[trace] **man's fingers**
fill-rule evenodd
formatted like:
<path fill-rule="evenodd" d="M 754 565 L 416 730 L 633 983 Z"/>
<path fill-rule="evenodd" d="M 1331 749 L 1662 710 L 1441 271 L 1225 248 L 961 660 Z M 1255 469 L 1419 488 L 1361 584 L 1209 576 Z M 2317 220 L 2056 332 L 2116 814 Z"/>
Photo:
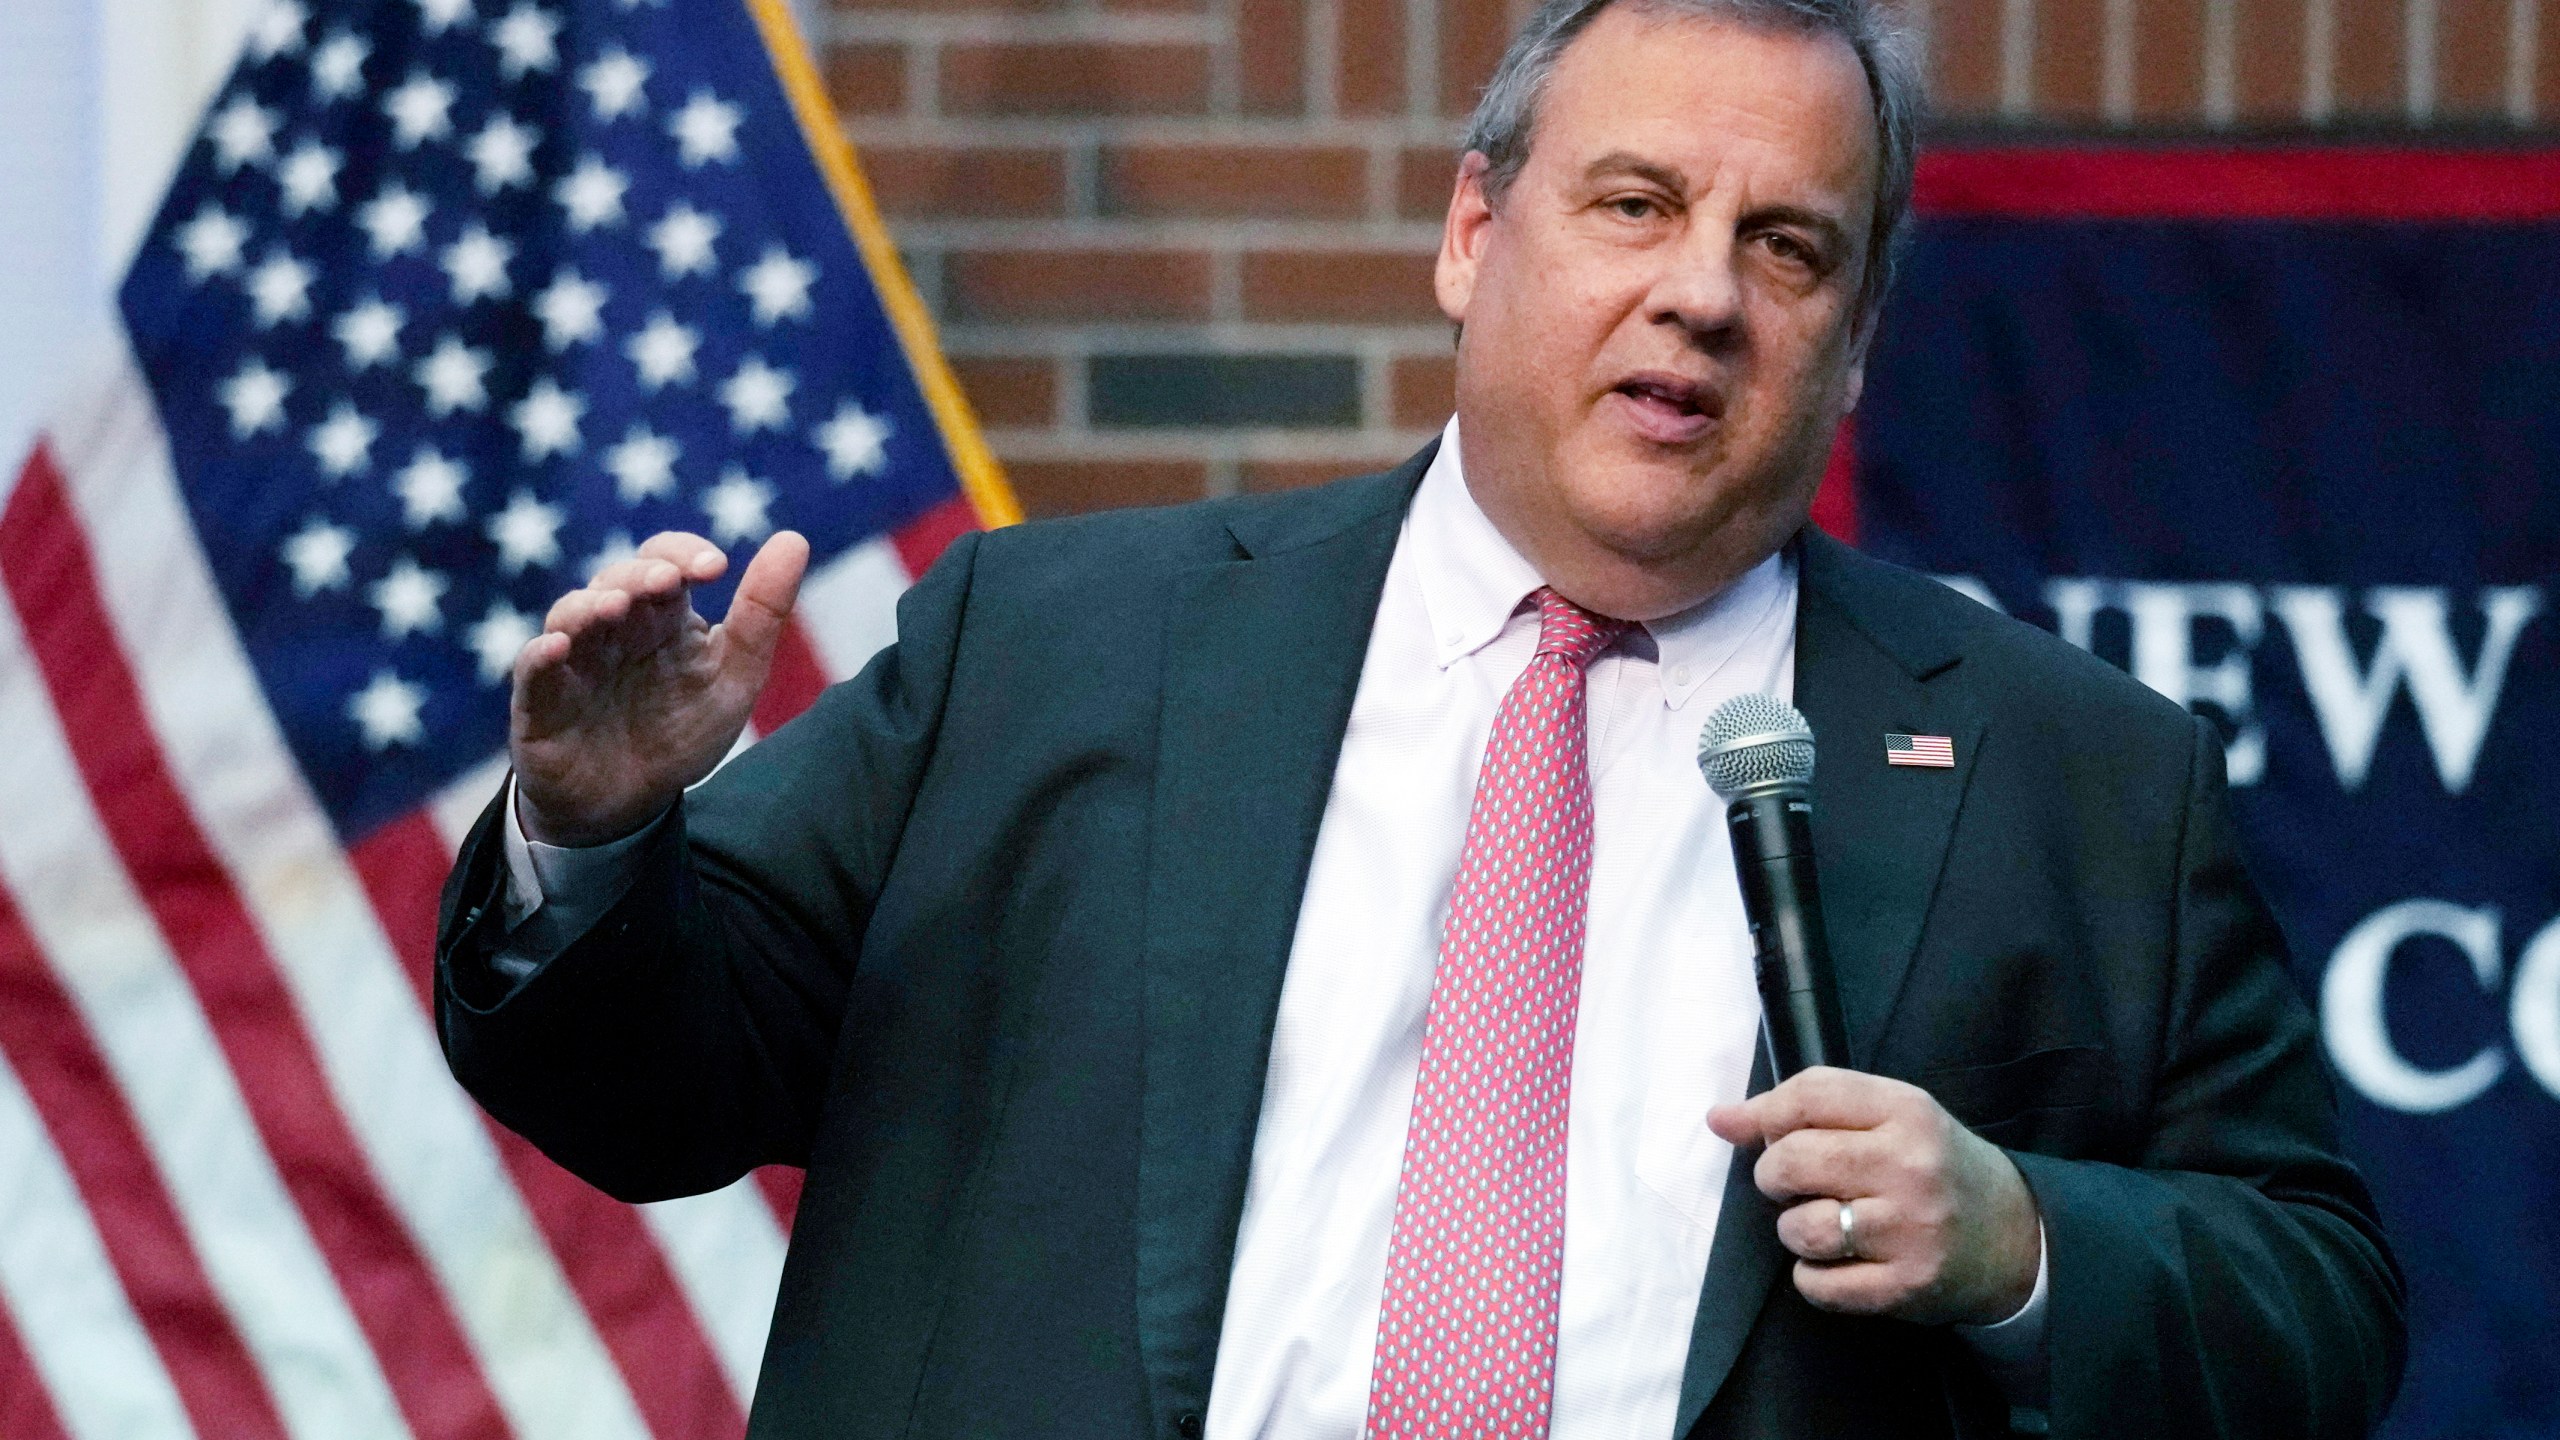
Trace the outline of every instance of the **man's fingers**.
<path fill-rule="evenodd" d="M 680 592 L 685 582 L 682 568 L 668 560 L 652 557 L 635 557 L 615 562 L 603 568 L 589 582 L 587 588 L 596 591 L 621 590 L 645 600 L 659 599 Z"/>
<path fill-rule="evenodd" d="M 571 642 L 566 635 L 554 631 L 546 630 L 528 641 L 520 650 L 513 667 L 515 683 L 520 687 L 560 669 L 571 648 Z"/>
<path fill-rule="evenodd" d="M 1783 1211 L 1778 1222 L 1778 1234 L 1785 1248 L 1797 1257 L 1821 1263 L 1870 1262 L 1888 1258 L 1892 1252 L 1887 1239 L 1893 1212 L 1889 1201 L 1869 1195 L 1848 1202 L 1826 1197 L 1807 1200 Z M 1844 1209 L 1852 1212 L 1856 1245 L 1854 1255 L 1841 1221 Z"/>
<path fill-rule="evenodd" d="M 807 540 L 794 531 L 782 531 L 770 538 L 750 561 L 741 579 L 723 626 L 729 644 L 760 666 L 769 659 L 779 634 L 792 609 L 811 553 Z"/>
<path fill-rule="evenodd" d="M 545 616 L 543 631 L 564 637 L 573 642 L 594 618 L 597 604 L 596 593 L 582 589 L 568 592 L 556 600 Z"/>
<path fill-rule="evenodd" d="M 1743 1103 L 1713 1106 L 1706 1116 L 1710 1132 L 1737 1148 L 1747 1148 L 1763 1143 L 1765 1139 L 1759 1114 Z"/>
<path fill-rule="evenodd" d="M 1806 1197 L 1851 1195 L 1875 1186 L 1879 1177 L 1873 1173 L 1879 1166 L 1875 1143 L 1866 1132 L 1808 1129 L 1789 1133 L 1772 1142 L 1755 1163 L 1753 1175 L 1755 1186 L 1772 1200 L 1785 1201 Z"/>
<path fill-rule="evenodd" d="M 699 584 L 716 579 L 726 571 L 728 561 L 725 552 L 705 538 L 686 532 L 669 531 L 656 533 L 639 546 L 636 553 L 639 558 L 661 560 L 675 565 L 688 583 Z"/>
<path fill-rule="evenodd" d="M 1892 1313 L 1910 1297 L 1910 1285 L 1896 1266 L 1869 1262 L 1842 1264 L 1800 1260 L 1793 1267 L 1793 1280 L 1800 1294 L 1818 1309 L 1840 1313 L 1871 1315 Z"/>
<path fill-rule="evenodd" d="M 568 636 L 548 629 L 527 642 L 520 650 L 513 669 L 513 695 L 519 723 L 529 735 L 547 735 L 570 698 L 572 678 L 566 661 L 572 647 Z"/>
<path fill-rule="evenodd" d="M 1842 1130 L 1870 1129 L 1887 1122 L 1909 1095 L 1922 1093 L 1897 1080 L 1829 1067 L 1814 1067 L 1747 1101 L 1742 1108 L 1750 1112 L 1762 1139 L 1772 1142 L 1796 1130 L 1810 1128 Z"/>

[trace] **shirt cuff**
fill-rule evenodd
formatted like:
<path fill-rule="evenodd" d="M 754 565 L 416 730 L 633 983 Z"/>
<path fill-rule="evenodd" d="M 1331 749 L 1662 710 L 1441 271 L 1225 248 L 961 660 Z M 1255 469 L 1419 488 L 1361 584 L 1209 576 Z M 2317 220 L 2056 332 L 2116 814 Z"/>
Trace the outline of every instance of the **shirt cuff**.
<path fill-rule="evenodd" d="M 2048 1302 L 2049 1252 L 2043 1224 L 2039 1219 L 2039 1258 L 2031 1293 L 2014 1315 L 1989 1325 L 1960 1325 L 1953 1327 L 1982 1360 L 2013 1404 L 2041 1405 L 2047 1368 L 2045 1345 Z"/>
<path fill-rule="evenodd" d="M 516 780 L 510 775 L 505 802 L 503 840 L 508 880 L 501 910 L 511 932 L 547 905 L 554 913 L 555 927 L 573 934 L 603 914 L 624 891 L 636 870 L 636 851 L 664 820 L 663 815 L 629 836 L 595 846 L 570 847 L 530 841 L 524 833 L 517 807 Z"/>

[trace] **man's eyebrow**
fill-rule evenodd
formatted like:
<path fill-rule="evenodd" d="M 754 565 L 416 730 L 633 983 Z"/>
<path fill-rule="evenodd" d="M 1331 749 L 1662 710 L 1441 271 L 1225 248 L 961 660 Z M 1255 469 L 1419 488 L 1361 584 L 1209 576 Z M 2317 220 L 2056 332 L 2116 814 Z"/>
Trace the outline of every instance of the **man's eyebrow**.
<path fill-rule="evenodd" d="M 1585 178 L 1595 180 L 1614 175 L 1629 175 L 1656 185 L 1676 195 L 1687 195 L 1686 176 L 1679 170 L 1625 151 L 1612 151 L 1600 157 L 1586 166 Z M 1745 217 L 1745 224 L 1778 224 L 1813 231 L 1827 245 L 1840 246 L 1848 239 L 1847 229 L 1836 217 L 1816 209 L 1782 203 L 1760 206 Z"/>
<path fill-rule="evenodd" d="M 1613 151 L 1594 160 L 1585 170 L 1586 179 L 1596 179 L 1613 174 L 1628 174 L 1647 181 L 1678 195 L 1685 195 L 1687 191 L 1686 177 L 1678 170 L 1625 151 Z"/>

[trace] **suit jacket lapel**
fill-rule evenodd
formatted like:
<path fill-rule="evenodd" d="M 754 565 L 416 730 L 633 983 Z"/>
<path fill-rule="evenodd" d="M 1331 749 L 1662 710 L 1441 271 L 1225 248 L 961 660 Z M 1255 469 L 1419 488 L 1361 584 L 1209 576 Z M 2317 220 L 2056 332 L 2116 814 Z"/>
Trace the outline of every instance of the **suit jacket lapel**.
<path fill-rule="evenodd" d="M 1399 525 L 1431 450 L 1383 478 L 1337 488 L 1292 509 L 1252 512 L 1232 525 L 1240 557 L 1179 576 L 1169 619 L 1146 898 L 1144 1091 L 1137 1222 L 1139 1336 L 1159 1428 L 1175 1413 L 1205 1410 L 1279 994 L 1318 828 Z"/>
<path fill-rule="evenodd" d="M 1854 1058 L 1870 1069 L 1913 956 L 1976 758 L 1986 739 L 1985 721 L 1954 673 L 1962 656 L 1947 637 L 1921 627 L 1879 580 L 1894 573 L 1815 532 L 1805 542 L 1795 702 L 1813 727 L 1817 744 L 1814 829 L 1824 914 Z M 1888 765 L 1883 737 L 1892 733 L 1942 735 L 1952 740 L 1955 765 L 1946 770 Z"/>
<path fill-rule="evenodd" d="M 1814 831 L 1822 907 L 1853 1055 L 1862 1068 L 1872 1066 L 1914 951 L 1986 725 L 1948 674 L 1962 657 L 1944 637 L 1909 623 L 1906 612 L 1878 582 L 1884 568 L 1810 529 L 1801 540 L 1794 703 L 1812 725 L 1817 741 Z M 1682 1385 L 1675 1436 L 1688 1434 L 1728 1375 L 1773 1285 L 1790 1267 L 1774 1232 L 1777 1209 L 1751 1183 L 1752 1154 L 1737 1155 L 1729 1174 Z M 1883 741 L 1889 733 L 1948 735 L 1957 763 L 1949 770 L 1888 766 Z M 1764 1052 L 1756 1062 L 1749 1090 L 1757 1094 L 1772 1082 Z"/>

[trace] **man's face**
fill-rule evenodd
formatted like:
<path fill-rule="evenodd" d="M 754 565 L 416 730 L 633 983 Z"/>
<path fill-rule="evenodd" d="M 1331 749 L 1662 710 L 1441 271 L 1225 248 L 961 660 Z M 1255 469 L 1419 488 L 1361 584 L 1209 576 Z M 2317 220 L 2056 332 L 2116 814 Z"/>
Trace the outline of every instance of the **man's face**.
<path fill-rule="evenodd" d="M 1803 523 L 1835 429 L 1860 387 L 1864 336 L 1856 314 L 1879 159 L 1864 69 L 1847 43 L 1715 19 L 1649 14 L 1623 3 L 1602 14 L 1565 49 L 1541 100 L 1526 164 L 1498 204 L 1488 205 L 1471 155 L 1453 197 L 1435 281 L 1442 308 L 1461 325 L 1457 394 L 1465 470 L 1473 494 L 1506 536 L 1568 597 L 1627 619 L 1652 619 L 1697 602 L 1773 551 Z"/>

